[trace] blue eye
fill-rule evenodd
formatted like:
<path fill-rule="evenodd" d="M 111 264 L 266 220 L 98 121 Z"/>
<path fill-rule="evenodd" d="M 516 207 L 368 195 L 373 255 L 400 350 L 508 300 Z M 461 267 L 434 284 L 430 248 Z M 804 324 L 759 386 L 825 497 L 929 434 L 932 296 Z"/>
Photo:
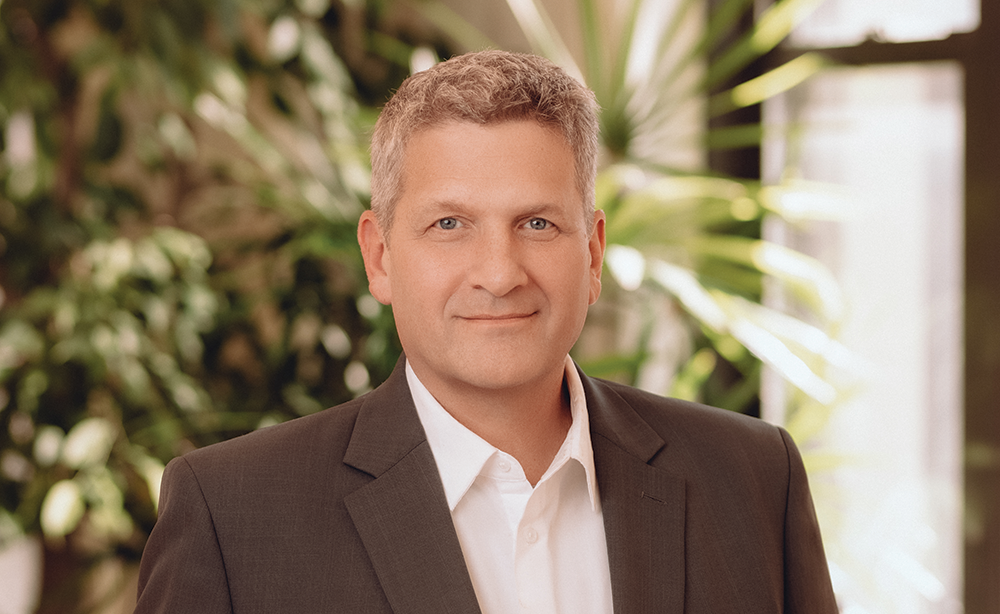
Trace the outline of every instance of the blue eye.
<path fill-rule="evenodd" d="M 530 229 L 537 230 L 545 230 L 550 226 L 550 222 L 542 218 L 533 218 L 526 223 Z"/>
<path fill-rule="evenodd" d="M 451 230 L 456 228 L 459 226 L 459 222 L 454 218 L 444 218 L 435 223 L 438 227 L 444 230 Z"/>

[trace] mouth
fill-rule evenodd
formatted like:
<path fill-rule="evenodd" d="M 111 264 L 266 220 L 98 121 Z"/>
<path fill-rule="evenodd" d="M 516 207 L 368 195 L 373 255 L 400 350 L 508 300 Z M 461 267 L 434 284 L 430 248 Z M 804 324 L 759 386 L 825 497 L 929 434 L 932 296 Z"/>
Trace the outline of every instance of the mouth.
<path fill-rule="evenodd" d="M 524 313 L 490 314 L 477 314 L 461 317 L 465 320 L 479 322 L 496 322 L 500 323 L 508 321 L 517 321 L 526 319 L 533 316 L 538 312 L 526 312 Z"/>

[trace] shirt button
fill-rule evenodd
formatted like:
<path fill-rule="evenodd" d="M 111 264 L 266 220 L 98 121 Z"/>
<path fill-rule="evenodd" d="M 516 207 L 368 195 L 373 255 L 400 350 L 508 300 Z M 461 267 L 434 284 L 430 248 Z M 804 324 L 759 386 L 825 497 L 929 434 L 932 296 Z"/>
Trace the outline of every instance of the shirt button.
<path fill-rule="evenodd" d="M 498 462 L 498 466 L 501 471 L 505 473 L 510 471 L 511 465 L 508 460 L 504 458 L 500 458 Z"/>
<path fill-rule="evenodd" d="M 529 544 L 533 544 L 537 542 L 538 538 L 538 532 L 530 528 L 525 531 L 525 539 Z"/>

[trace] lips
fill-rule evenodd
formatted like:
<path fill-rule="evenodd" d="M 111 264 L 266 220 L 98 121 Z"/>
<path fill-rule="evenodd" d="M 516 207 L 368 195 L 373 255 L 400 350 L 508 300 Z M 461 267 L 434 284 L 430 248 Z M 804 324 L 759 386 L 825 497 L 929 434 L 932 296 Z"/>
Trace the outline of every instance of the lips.
<path fill-rule="evenodd" d="M 527 312 L 523 313 L 488 314 L 477 314 L 466 316 L 461 316 L 462 319 L 473 321 L 498 322 L 519 320 L 528 318 L 536 314 L 538 312 Z"/>

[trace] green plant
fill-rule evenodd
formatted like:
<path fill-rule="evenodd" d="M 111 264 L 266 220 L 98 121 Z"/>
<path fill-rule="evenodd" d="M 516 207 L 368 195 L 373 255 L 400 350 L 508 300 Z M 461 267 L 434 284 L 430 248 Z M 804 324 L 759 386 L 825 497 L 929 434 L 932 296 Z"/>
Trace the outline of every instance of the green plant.
<path fill-rule="evenodd" d="M 166 461 L 184 451 L 344 401 L 378 383 L 392 369 L 398 350 L 390 314 L 369 296 L 355 237 L 356 218 L 367 204 L 366 134 L 375 113 L 362 102 L 356 85 L 376 99 L 406 70 L 365 50 L 360 56 L 342 31 L 362 15 L 379 29 L 378 9 L 334 4 L 327 0 L 195 0 L 154 2 L 123 0 L 6 0 L 0 4 L 0 521 L 0 545 L 22 532 L 44 535 L 47 556 L 43 611 L 84 609 L 77 582 L 98 560 L 137 560 L 154 519 L 159 476 Z"/>

